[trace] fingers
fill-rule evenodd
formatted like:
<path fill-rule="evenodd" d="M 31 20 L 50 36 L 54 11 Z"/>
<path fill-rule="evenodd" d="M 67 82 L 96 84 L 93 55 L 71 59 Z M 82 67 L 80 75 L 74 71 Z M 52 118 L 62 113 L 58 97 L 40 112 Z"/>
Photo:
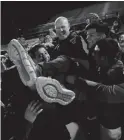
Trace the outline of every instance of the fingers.
<path fill-rule="evenodd" d="M 42 104 L 37 104 L 37 106 L 35 107 L 33 111 L 38 112 L 39 110 L 40 108 L 41 110 Z"/>
<path fill-rule="evenodd" d="M 44 109 L 41 109 L 42 105 L 39 101 L 33 101 L 28 105 L 28 109 L 29 109 L 33 112 L 31 113 L 39 114 L 39 112 L 40 112 Z M 39 111 L 39 109 L 40 109 L 40 110 Z"/>
<path fill-rule="evenodd" d="M 35 100 L 31 102 L 28 106 L 28 107 L 30 110 L 35 102 Z"/>
<path fill-rule="evenodd" d="M 40 109 L 37 113 L 37 115 L 41 113 L 43 110 L 44 109 Z"/>
<path fill-rule="evenodd" d="M 32 108 L 33 111 L 36 107 L 36 105 L 37 107 L 39 103 L 38 99 L 37 101 L 34 101 L 31 108 Z"/>

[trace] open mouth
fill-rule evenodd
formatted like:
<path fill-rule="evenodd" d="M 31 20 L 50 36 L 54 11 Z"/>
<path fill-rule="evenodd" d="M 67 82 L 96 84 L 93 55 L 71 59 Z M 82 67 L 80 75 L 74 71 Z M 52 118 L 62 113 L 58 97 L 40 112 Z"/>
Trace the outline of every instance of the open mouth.
<path fill-rule="evenodd" d="M 64 31 L 63 31 L 61 32 L 61 36 L 63 36 L 67 33 Z"/>

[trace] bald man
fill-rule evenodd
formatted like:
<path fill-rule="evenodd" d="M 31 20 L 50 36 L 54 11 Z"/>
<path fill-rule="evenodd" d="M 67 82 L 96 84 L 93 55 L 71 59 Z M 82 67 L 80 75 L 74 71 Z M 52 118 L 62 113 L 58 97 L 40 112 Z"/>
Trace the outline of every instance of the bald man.
<path fill-rule="evenodd" d="M 79 62 L 80 64 L 79 60 L 83 61 L 83 67 L 85 67 L 84 69 L 86 68 L 85 65 L 86 62 L 88 65 L 87 56 L 87 55 L 83 48 L 82 43 L 80 36 L 72 34 L 70 31 L 70 25 L 68 19 L 64 17 L 60 17 L 55 20 L 55 24 L 56 36 L 57 36 L 59 41 L 58 40 L 58 45 L 53 52 L 54 56 L 55 59 L 50 61 L 51 62 L 39 64 L 39 66 L 41 66 L 47 74 L 48 77 L 48 75 L 50 76 L 60 75 L 60 73 L 67 73 L 68 71 L 73 73 L 73 74 L 77 72 L 73 69 L 76 69 L 76 63 L 73 61 Z"/>
<path fill-rule="evenodd" d="M 73 35 L 75 34 L 70 33 L 70 25 L 68 19 L 64 17 L 60 17 L 55 20 L 55 24 L 56 34 L 59 39 L 59 46 L 60 44 L 59 51 L 60 55 L 65 55 L 72 58 L 78 58 L 84 60 L 88 59 L 87 58 L 86 52 L 83 49 L 83 48 L 82 44 L 81 39 L 78 35 Z"/>

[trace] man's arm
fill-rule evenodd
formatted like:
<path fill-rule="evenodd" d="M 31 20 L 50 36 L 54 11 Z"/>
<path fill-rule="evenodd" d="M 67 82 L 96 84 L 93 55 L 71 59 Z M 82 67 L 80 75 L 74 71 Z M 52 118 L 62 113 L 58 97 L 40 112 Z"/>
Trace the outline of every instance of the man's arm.
<path fill-rule="evenodd" d="M 81 78 L 80 78 L 75 81 L 76 88 L 77 86 L 80 90 L 84 90 L 89 92 L 90 90 L 90 93 L 95 93 L 94 95 L 96 99 L 102 102 L 115 103 L 124 103 L 124 83 L 117 85 L 106 85 L 99 83 L 87 80 L 85 80 Z"/>
<path fill-rule="evenodd" d="M 47 73 L 47 76 L 55 76 L 58 72 L 62 72 L 65 73 L 69 70 L 71 61 L 69 58 L 63 55 L 59 56 L 55 59 L 48 62 L 41 63 L 37 64 L 43 69 L 44 74 Z"/>
<path fill-rule="evenodd" d="M 124 103 L 124 83 L 117 85 L 107 85 L 99 84 L 96 86 L 97 98 L 98 96 L 101 101 L 106 101 L 107 98 L 107 102 L 112 103 Z"/>

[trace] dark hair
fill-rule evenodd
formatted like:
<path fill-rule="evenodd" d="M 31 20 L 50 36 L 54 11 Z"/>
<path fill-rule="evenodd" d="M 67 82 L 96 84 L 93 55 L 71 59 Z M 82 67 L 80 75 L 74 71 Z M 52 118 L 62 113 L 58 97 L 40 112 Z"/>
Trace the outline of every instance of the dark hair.
<path fill-rule="evenodd" d="M 47 49 L 42 45 L 38 44 L 36 45 L 32 48 L 28 51 L 30 52 L 28 52 L 32 59 L 36 58 L 35 53 L 39 50 L 37 49 L 43 48 Z"/>
<path fill-rule="evenodd" d="M 99 52 L 101 56 L 106 56 L 110 58 L 116 58 L 117 55 L 120 51 L 120 47 L 116 41 L 110 38 L 106 38 L 108 39 L 103 39 L 97 42 L 97 44 L 100 50 Z"/>
<path fill-rule="evenodd" d="M 96 29 L 96 32 L 103 33 L 107 34 L 108 32 L 108 25 L 105 23 L 92 23 L 88 25 L 87 25 L 85 29 L 86 30 L 92 29 Z"/>

